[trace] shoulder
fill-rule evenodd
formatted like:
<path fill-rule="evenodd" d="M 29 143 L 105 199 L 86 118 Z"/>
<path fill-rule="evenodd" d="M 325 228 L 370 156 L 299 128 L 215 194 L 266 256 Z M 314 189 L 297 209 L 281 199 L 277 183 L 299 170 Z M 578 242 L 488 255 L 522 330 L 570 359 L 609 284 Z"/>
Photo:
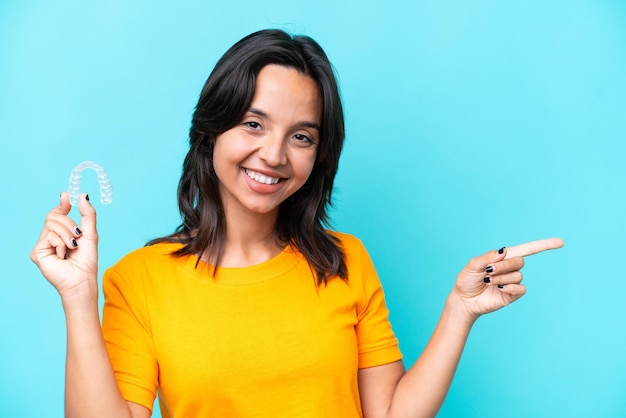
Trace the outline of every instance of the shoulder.
<path fill-rule="evenodd" d="M 159 243 L 134 250 L 127 254 L 116 263 L 105 271 L 102 278 L 102 285 L 106 299 L 111 299 L 118 295 L 123 294 L 125 298 L 140 297 L 148 292 L 157 292 L 170 282 L 169 278 L 179 277 L 185 270 L 189 258 L 178 258 L 171 254 L 179 248 L 181 244 Z"/>
<path fill-rule="evenodd" d="M 348 271 L 348 286 L 357 294 L 359 311 L 360 312 L 367 308 L 369 302 L 373 296 L 381 292 L 382 286 L 378 277 L 374 264 L 361 240 L 354 235 L 333 231 L 328 231 L 329 234 L 339 240 L 340 245 L 344 251 L 346 264 Z"/>
<path fill-rule="evenodd" d="M 358 250 L 365 248 L 361 240 L 355 236 L 347 233 L 329 230 L 327 232 L 333 237 L 338 240 L 340 244 L 345 251 L 351 251 L 349 250 L 360 249 Z"/>
<path fill-rule="evenodd" d="M 170 263 L 172 259 L 172 253 L 181 247 L 181 244 L 169 243 L 161 243 L 142 247 L 132 251 L 123 257 L 115 264 L 110 268 L 111 270 L 124 271 L 140 269 L 145 269 L 148 265 L 151 268 L 158 268 L 164 264 Z"/>
<path fill-rule="evenodd" d="M 348 268 L 351 269 L 362 263 L 370 264 L 371 262 L 369 255 L 362 241 L 356 236 L 346 233 L 328 230 L 328 233 L 333 237 L 337 239 L 345 255 Z"/>

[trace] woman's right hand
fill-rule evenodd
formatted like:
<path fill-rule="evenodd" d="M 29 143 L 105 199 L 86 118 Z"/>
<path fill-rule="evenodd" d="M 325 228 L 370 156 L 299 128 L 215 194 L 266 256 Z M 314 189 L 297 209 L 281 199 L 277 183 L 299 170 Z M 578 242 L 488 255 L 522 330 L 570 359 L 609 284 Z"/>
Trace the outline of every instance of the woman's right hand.
<path fill-rule="evenodd" d="M 68 216 L 71 209 L 68 193 L 62 192 L 59 205 L 48 213 L 42 232 L 30 255 L 31 260 L 37 265 L 44 276 L 56 289 L 63 299 L 83 294 L 88 295 L 97 295 L 98 254 L 97 252 L 98 236 L 96 228 L 96 213 L 86 194 L 81 195 L 78 207 L 81 217 L 80 227 Z"/>

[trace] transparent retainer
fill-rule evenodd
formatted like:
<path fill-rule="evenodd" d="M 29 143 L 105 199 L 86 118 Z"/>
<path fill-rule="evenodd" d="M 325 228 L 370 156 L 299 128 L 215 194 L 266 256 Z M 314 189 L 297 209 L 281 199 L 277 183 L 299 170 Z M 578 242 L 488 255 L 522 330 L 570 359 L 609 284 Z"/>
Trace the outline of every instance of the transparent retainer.
<path fill-rule="evenodd" d="M 103 167 L 96 163 L 91 161 L 84 161 L 74 168 L 70 174 L 69 183 L 69 196 L 71 205 L 78 205 L 81 193 L 80 189 L 81 175 L 82 171 L 86 169 L 93 169 L 96 173 L 99 186 L 100 196 L 100 202 L 103 204 L 108 204 L 112 203 L 112 190 L 108 175 Z"/>

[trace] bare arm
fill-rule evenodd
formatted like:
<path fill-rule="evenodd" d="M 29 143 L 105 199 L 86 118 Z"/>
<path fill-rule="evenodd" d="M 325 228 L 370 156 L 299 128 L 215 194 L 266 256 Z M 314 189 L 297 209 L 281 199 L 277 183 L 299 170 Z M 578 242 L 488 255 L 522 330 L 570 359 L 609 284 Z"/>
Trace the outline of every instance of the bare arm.
<path fill-rule="evenodd" d="M 98 237 L 96 227 L 96 213 L 85 195 L 81 197 L 79 208 L 81 216 L 80 228 L 67 216 L 71 209 L 68 194 L 62 193 L 60 205 L 48 214 L 41 236 L 31 253 L 31 259 L 40 269 L 42 273 L 60 294 L 66 318 L 67 334 L 66 378 L 65 389 L 65 417 L 81 417 L 147 418 L 152 414 L 147 408 L 124 400 L 118 388 L 106 349 L 99 319 L 97 271 L 97 249 Z"/>
<path fill-rule="evenodd" d="M 473 259 L 459 274 L 454 288 L 448 298 L 440 319 L 426 347 L 414 365 L 406 373 L 401 361 L 381 366 L 359 370 L 359 387 L 364 418 L 419 417 L 434 417 L 442 405 L 451 383 L 473 323 L 480 315 L 497 310 L 513 302 L 525 294 L 525 287 L 521 285 L 522 277 L 520 270 L 524 265 L 523 257 L 563 246 L 563 241 L 559 239 L 548 239 L 528 243 L 502 250 L 489 252 Z"/>
<path fill-rule="evenodd" d="M 385 365 L 359 370 L 359 389 L 365 418 L 392 417 L 434 417 L 444 401 L 458 364 L 472 324 L 460 319 L 463 315 L 455 315 L 454 304 L 448 300 L 438 323 L 429 342 L 414 365 L 406 372 L 401 361 Z M 382 396 L 381 391 L 387 395 Z"/>

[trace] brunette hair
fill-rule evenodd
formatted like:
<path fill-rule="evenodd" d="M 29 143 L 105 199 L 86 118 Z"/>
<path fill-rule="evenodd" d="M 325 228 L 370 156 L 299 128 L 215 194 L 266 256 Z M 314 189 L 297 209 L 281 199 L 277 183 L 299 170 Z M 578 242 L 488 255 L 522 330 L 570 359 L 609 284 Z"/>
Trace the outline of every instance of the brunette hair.
<path fill-rule="evenodd" d="M 256 78 L 261 69 L 270 64 L 293 68 L 302 74 L 310 77 L 317 83 L 322 103 L 320 139 L 313 169 L 306 183 L 280 206 L 275 232 L 276 241 L 289 244 L 303 254 L 320 283 L 335 275 L 347 280 L 347 270 L 344 254 L 338 239 L 327 232 L 328 218 L 327 209 L 330 205 L 334 180 L 345 135 L 343 111 L 338 87 L 331 63 L 318 43 L 308 36 L 292 36 L 281 30 L 263 30 L 247 36 L 236 43 L 222 56 L 205 83 L 192 118 L 190 133 L 190 148 L 184 161 L 182 174 L 178 188 L 178 203 L 183 223 L 170 235 L 150 241 L 148 245 L 163 242 L 180 242 L 184 244 L 174 255 L 208 255 L 217 268 L 221 257 L 226 230 L 226 223 L 219 188 L 219 183 L 213 165 L 213 153 L 216 137 L 239 123 L 248 109 L 255 92 Z"/>

